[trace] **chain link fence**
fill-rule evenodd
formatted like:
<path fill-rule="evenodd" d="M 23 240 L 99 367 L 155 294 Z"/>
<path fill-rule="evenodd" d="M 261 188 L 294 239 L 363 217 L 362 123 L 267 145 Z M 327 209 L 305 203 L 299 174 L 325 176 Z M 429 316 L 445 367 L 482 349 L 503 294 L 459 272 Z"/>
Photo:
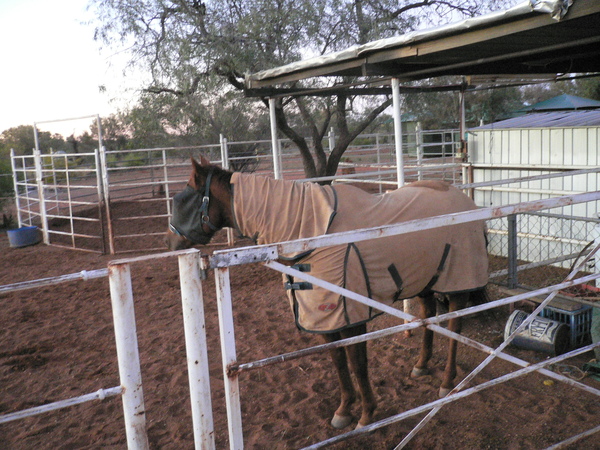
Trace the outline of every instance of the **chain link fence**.
<path fill-rule="evenodd" d="M 571 269 L 587 252 L 590 243 L 597 239 L 600 219 L 541 212 L 510 216 L 488 221 L 488 248 L 491 258 L 492 281 L 510 288 L 521 286 L 537 288 L 561 282 Z M 590 271 L 595 270 L 591 261 Z"/>

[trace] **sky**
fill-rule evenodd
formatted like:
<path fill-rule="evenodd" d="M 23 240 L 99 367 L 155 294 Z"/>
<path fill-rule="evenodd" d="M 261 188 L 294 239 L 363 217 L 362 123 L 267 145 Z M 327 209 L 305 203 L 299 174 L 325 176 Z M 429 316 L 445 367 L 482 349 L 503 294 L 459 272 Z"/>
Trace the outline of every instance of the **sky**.
<path fill-rule="evenodd" d="M 124 106 L 135 97 L 135 76 L 123 77 L 126 54 L 100 50 L 100 44 L 94 41 L 94 14 L 86 9 L 89 0 L 0 0 L 0 133 L 8 128 L 41 122 L 97 115 L 106 116 Z M 73 133 L 78 134 L 89 128 L 93 118 L 39 125 L 40 129 L 59 133 L 66 137 Z M 99 86 L 106 86 L 106 92 L 101 92 Z"/>

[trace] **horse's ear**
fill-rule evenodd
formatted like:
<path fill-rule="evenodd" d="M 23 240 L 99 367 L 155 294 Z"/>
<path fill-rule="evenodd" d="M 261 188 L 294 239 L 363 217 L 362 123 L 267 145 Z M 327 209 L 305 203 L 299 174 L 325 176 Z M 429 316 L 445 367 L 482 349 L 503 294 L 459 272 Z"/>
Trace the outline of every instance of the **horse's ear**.
<path fill-rule="evenodd" d="M 193 168 L 196 173 L 198 173 L 200 168 L 203 167 L 207 167 L 211 165 L 210 161 L 204 157 L 205 156 L 200 155 L 200 160 L 199 162 L 193 157 L 190 158 L 192 163 Z"/>
<path fill-rule="evenodd" d="M 201 170 L 200 170 L 202 166 L 194 157 L 191 157 L 191 160 L 193 172 L 195 174 L 197 174 L 201 172 Z"/>

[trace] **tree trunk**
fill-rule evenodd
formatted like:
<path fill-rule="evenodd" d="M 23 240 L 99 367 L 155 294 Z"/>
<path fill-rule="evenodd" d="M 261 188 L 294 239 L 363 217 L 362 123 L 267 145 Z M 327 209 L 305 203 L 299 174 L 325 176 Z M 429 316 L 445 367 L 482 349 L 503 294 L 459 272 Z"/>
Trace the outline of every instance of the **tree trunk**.
<path fill-rule="evenodd" d="M 312 142 L 312 152 L 306 139 L 295 131 L 288 123 L 281 98 L 277 100 L 275 108 L 277 128 L 296 145 L 299 150 L 302 159 L 305 176 L 311 178 L 326 176 L 335 176 L 340 161 L 344 153 L 353 140 L 366 129 L 369 124 L 392 103 L 392 98 L 387 98 L 351 130 L 348 128 L 346 107 L 348 96 L 342 93 L 336 95 L 336 104 L 334 113 L 336 120 L 336 124 L 339 135 L 335 146 L 327 157 L 322 143 L 332 115 L 328 113 L 321 127 L 317 127 L 305 104 L 300 99 L 296 99 L 296 103 L 311 132 Z M 329 180 L 323 184 L 331 184 Z"/>

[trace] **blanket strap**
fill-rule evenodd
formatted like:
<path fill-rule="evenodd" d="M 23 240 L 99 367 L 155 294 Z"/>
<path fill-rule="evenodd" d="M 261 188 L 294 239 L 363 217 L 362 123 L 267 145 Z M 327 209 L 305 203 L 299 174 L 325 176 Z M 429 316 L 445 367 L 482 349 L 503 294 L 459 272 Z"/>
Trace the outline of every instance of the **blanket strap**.
<path fill-rule="evenodd" d="M 393 302 L 400 300 L 403 289 L 403 281 L 395 265 L 395 264 L 391 263 L 387 269 L 391 276 L 397 288 L 397 290 L 394 294 L 393 298 Z"/>
<path fill-rule="evenodd" d="M 308 282 L 295 282 L 289 281 L 285 283 L 284 284 L 284 288 L 287 290 L 292 290 L 294 291 L 299 290 L 312 290 L 313 288 L 312 284 Z"/>
<path fill-rule="evenodd" d="M 432 278 L 422 291 L 418 295 L 426 294 L 430 292 L 432 288 L 438 280 L 440 275 L 444 268 L 445 263 L 451 248 L 451 244 L 446 243 L 442 257 L 439 265 L 434 276 Z"/>
<path fill-rule="evenodd" d="M 284 283 L 284 288 L 287 290 L 313 290 L 313 285 L 308 282 L 294 282 L 293 276 L 286 275 L 288 281 Z M 311 272 L 311 264 L 297 264 L 290 267 L 301 272 Z"/>

